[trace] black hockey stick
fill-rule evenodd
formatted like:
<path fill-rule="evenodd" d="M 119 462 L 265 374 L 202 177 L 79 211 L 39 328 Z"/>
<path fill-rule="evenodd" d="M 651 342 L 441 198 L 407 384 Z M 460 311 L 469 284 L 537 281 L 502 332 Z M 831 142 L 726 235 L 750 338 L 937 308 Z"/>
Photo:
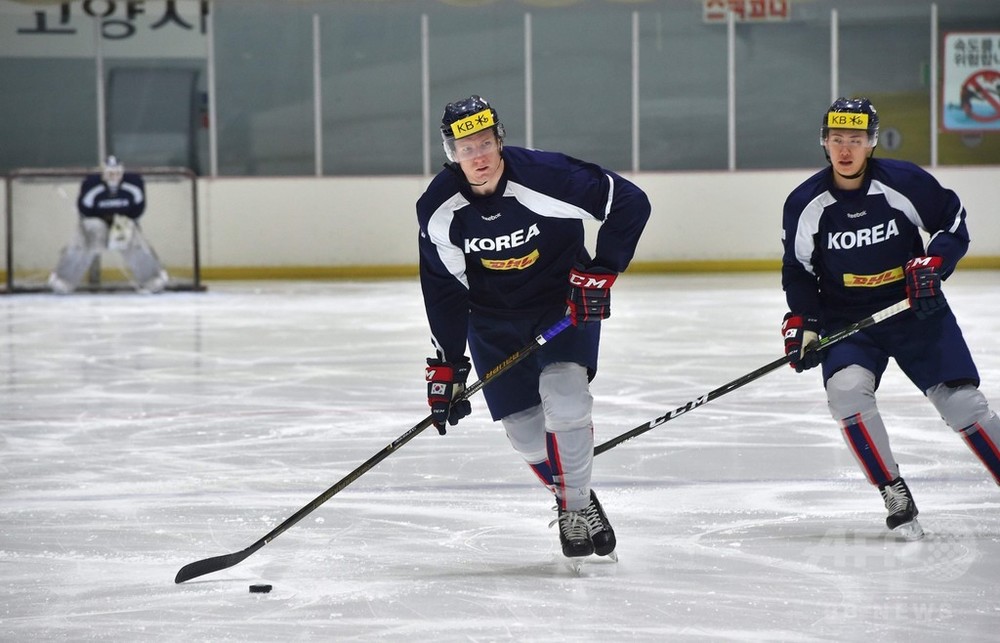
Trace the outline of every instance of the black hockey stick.
<path fill-rule="evenodd" d="M 659 417 L 605 442 L 595 447 L 594 454 L 599 455 L 630 439 L 646 432 L 745 385 L 775 370 L 791 361 L 791 354 L 769 363 L 681 406 L 674 409 Z M 820 339 L 818 343 L 811 344 L 806 350 L 822 350 L 852 335 L 865 328 L 872 326 L 909 308 L 908 300 L 903 300 Z"/>
<path fill-rule="evenodd" d="M 433 415 L 429 415 L 340 480 L 256 542 L 241 551 L 200 560 L 183 566 L 175 576 L 175 583 L 182 583 L 193 578 L 234 566 L 260 549 L 349 485 L 427 428 L 433 424 Z M 535 338 L 532 342 L 511 355 L 468 387 L 453 402 L 466 400 L 479 391 L 486 385 L 534 352 L 569 326 L 571 322 L 570 317 L 565 317 Z"/>

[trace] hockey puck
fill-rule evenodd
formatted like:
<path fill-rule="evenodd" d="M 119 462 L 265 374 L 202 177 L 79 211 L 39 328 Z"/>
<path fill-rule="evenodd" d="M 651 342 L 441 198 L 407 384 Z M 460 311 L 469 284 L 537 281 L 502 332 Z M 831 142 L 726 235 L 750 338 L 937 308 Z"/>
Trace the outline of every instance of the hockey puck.
<path fill-rule="evenodd" d="M 273 585 L 267 584 L 254 584 L 249 586 L 249 593 L 267 593 L 271 591 Z"/>

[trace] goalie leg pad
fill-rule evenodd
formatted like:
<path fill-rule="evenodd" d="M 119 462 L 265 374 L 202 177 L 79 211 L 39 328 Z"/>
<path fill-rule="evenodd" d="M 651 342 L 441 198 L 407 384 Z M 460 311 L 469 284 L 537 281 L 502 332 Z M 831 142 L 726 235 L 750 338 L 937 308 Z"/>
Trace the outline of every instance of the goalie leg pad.
<path fill-rule="evenodd" d="M 898 466 L 891 451 L 887 431 L 876 404 L 874 392 L 875 388 L 875 374 L 861 366 L 853 365 L 842 369 L 829 378 L 827 385 L 828 405 L 832 416 L 842 426 L 842 434 L 846 443 L 871 484 L 879 486 L 887 484 L 899 475 Z"/>
<path fill-rule="evenodd" d="M 168 277 L 155 252 L 146 240 L 139 227 L 134 225 L 128 245 L 121 250 L 123 261 L 140 289 L 149 292 L 158 292 L 163 290 L 167 283 Z"/>
<path fill-rule="evenodd" d="M 49 283 L 53 290 L 62 293 L 72 292 L 79 284 L 96 257 L 106 248 L 108 240 L 108 227 L 103 220 L 95 217 L 81 218 L 75 234 L 69 244 L 62 249 L 55 271 L 49 278 Z"/>
<path fill-rule="evenodd" d="M 946 384 L 940 384 L 928 389 L 927 396 L 946 423 L 961 436 L 968 446 L 988 470 L 996 483 L 1000 486 L 1000 418 L 991 411 L 984 395 L 973 384 L 966 384 L 956 387 L 951 387 Z"/>
<path fill-rule="evenodd" d="M 106 249 L 108 245 L 109 228 L 105 221 L 97 217 L 83 217 L 80 222 L 79 231 L 82 244 L 86 249 L 95 252 L 100 252 Z"/>

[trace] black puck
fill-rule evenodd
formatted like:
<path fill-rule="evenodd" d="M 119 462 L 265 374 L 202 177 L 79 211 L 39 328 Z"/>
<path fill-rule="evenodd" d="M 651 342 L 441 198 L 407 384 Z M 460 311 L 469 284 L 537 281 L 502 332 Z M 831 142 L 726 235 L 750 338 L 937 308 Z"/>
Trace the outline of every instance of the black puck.
<path fill-rule="evenodd" d="M 272 589 L 272 585 L 268 584 L 254 584 L 249 586 L 249 593 L 269 593 Z"/>

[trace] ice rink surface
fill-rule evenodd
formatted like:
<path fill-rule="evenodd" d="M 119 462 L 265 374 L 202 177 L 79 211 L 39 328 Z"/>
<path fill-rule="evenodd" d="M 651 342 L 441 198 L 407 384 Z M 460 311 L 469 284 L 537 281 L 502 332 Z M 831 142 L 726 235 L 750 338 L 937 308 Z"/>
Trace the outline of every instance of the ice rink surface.
<path fill-rule="evenodd" d="M 898 540 L 885 529 L 883 502 L 863 478 L 828 414 L 818 372 L 781 369 L 596 457 L 594 482 L 618 535 L 620 562 L 589 558 L 577 575 L 560 555 L 552 502 L 489 418 L 480 395 L 473 400 L 474 414 L 443 437 L 427 430 L 241 564 L 176 585 L 173 576 L 186 563 L 245 549 L 428 415 L 422 361 L 431 352 L 418 285 L 416 281 L 211 283 L 206 294 L 9 295 L 0 299 L 4 335 L 0 350 L 0 641 L 626 641 L 995 641 L 1000 619 L 1000 492 L 975 457 L 893 365 L 883 381 L 879 399 L 898 460 L 918 503 L 926 537 L 917 543 Z M 604 442 L 778 358 L 782 350 L 778 327 L 785 308 L 777 274 L 688 276 L 624 275 L 614 289 L 614 315 L 605 323 L 600 372 L 593 385 L 597 442 Z M 979 366 L 992 408 L 1000 408 L 1000 272 L 960 270 L 945 286 Z M 270 594 L 249 594 L 250 583 L 273 583 Z"/>

